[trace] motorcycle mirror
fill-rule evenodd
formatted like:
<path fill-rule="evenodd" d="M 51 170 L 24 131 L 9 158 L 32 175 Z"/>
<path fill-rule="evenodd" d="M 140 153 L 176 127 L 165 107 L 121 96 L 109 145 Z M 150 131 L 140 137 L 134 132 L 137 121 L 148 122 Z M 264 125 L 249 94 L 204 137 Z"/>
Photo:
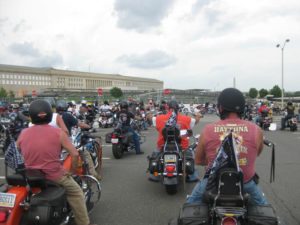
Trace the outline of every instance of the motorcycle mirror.
<path fill-rule="evenodd" d="M 277 128 L 277 124 L 275 123 L 271 123 L 269 129 L 271 131 L 276 131 Z"/>

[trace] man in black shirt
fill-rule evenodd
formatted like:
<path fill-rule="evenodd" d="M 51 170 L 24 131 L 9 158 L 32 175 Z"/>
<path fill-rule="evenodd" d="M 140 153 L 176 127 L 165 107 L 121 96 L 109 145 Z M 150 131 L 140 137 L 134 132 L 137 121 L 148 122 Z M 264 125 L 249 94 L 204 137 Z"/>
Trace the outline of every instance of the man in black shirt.
<path fill-rule="evenodd" d="M 133 135 L 133 139 L 135 147 L 136 153 L 137 154 L 143 154 L 144 152 L 140 150 L 140 147 L 139 136 L 136 132 L 131 126 L 131 119 L 135 119 L 133 118 L 135 117 L 133 113 L 128 111 L 128 103 L 124 101 L 120 103 L 120 110 L 117 114 L 117 116 L 118 124 L 116 128 L 120 128 L 132 133 Z"/>

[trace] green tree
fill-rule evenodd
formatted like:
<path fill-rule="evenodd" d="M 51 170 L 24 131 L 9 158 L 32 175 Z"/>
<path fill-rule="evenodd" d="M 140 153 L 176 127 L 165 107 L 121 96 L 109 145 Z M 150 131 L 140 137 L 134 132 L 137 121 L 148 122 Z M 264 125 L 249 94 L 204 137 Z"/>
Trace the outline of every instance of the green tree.
<path fill-rule="evenodd" d="M 276 85 L 268 92 L 271 94 L 275 97 L 281 97 L 281 88 L 277 85 Z"/>
<path fill-rule="evenodd" d="M 256 88 L 250 88 L 249 91 L 249 97 L 252 98 L 256 98 L 258 94 L 258 92 Z"/>
<path fill-rule="evenodd" d="M 7 97 L 7 92 L 2 86 L 0 89 L 0 97 Z"/>
<path fill-rule="evenodd" d="M 114 88 L 110 89 L 110 95 L 115 98 L 119 98 L 123 96 L 123 93 L 121 89 L 117 87 L 112 87 Z"/>
<path fill-rule="evenodd" d="M 8 97 L 13 98 L 15 97 L 15 93 L 11 90 L 9 90 L 8 95 Z"/>
<path fill-rule="evenodd" d="M 267 90 L 263 88 L 259 90 L 259 94 L 260 98 L 264 98 L 267 94 L 268 96 L 269 91 L 268 93 L 268 90 Z"/>

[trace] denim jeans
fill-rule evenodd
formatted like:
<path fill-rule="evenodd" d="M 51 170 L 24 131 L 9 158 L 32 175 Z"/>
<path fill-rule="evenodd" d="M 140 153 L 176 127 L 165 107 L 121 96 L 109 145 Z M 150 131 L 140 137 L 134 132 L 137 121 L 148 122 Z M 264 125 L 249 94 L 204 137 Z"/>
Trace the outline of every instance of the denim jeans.
<path fill-rule="evenodd" d="M 127 132 L 131 132 L 133 135 L 133 140 L 135 147 L 136 153 L 139 153 L 141 151 L 140 148 L 140 140 L 139 136 L 135 130 L 131 127 L 126 127 Z"/>
<path fill-rule="evenodd" d="M 244 185 L 244 192 L 249 194 L 250 195 L 249 204 L 258 205 L 267 205 L 268 203 L 263 193 L 256 183 L 252 180 L 245 184 Z M 203 179 L 197 183 L 192 192 L 190 196 L 189 195 L 186 202 L 189 203 L 196 203 L 194 202 L 202 203 L 203 201 L 203 195 L 206 190 L 206 186 L 207 184 L 208 178 L 205 178 Z"/>

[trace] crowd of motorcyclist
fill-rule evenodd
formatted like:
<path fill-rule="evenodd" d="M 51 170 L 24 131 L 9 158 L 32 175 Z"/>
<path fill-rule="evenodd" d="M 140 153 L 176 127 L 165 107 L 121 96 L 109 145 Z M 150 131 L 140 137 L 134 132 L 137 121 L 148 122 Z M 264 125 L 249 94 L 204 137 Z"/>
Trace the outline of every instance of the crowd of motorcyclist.
<path fill-rule="evenodd" d="M 215 157 L 215 150 L 220 143 L 220 139 L 213 130 L 228 123 L 237 123 L 246 127 L 251 134 L 242 134 L 247 149 L 251 154 L 243 156 L 251 162 L 244 168 L 245 174 L 245 190 L 253 196 L 252 200 L 256 204 L 267 204 L 267 201 L 253 179 L 255 172 L 254 161 L 262 150 L 262 132 L 253 124 L 248 121 L 245 125 L 245 120 L 250 120 L 262 127 L 262 122 L 265 117 L 272 117 L 278 110 L 277 106 L 271 102 L 265 101 L 260 101 L 254 104 L 247 104 L 239 91 L 235 89 L 225 89 L 219 97 L 217 104 L 205 104 L 192 107 L 187 112 L 183 111 L 184 107 L 174 100 L 167 102 L 163 100 L 157 105 L 152 99 L 146 104 L 131 99 L 111 104 L 105 100 L 101 106 L 83 101 L 78 105 L 73 101 L 68 102 L 61 100 L 52 105 L 44 100 L 37 100 L 29 105 L 23 104 L 13 104 L 9 107 L 0 109 L 0 118 L 9 118 L 14 121 L 16 133 L 15 138 L 25 160 L 25 166 L 34 168 L 41 167 L 46 171 L 47 179 L 52 180 L 65 187 L 68 196 L 68 200 L 73 210 L 77 224 L 90 224 L 85 207 L 78 207 L 78 205 L 84 205 L 82 192 L 76 185 L 71 175 L 64 172 L 57 161 L 62 147 L 68 151 L 72 156 L 75 169 L 78 155 L 77 151 L 71 142 L 72 128 L 78 127 L 84 130 L 94 129 L 98 113 L 99 116 L 113 117 L 113 129 L 122 129 L 133 134 L 133 138 L 136 154 L 142 154 L 138 133 L 142 130 L 146 130 L 151 126 L 155 127 L 158 133 L 157 144 L 152 157 L 157 157 L 164 146 L 163 128 L 171 122 L 172 117 L 176 118 L 176 125 L 185 130 L 192 129 L 200 120 L 201 114 L 215 112 L 220 116 L 221 120 L 215 124 L 206 126 L 203 131 L 196 152 L 195 160 L 197 164 L 206 165 L 212 164 Z M 197 184 L 187 202 L 202 201 L 202 196 L 207 184 L 206 177 Z M 296 108 L 293 103 L 289 101 L 284 110 L 285 114 L 281 122 L 281 129 L 286 128 L 286 122 L 295 115 Z M 48 152 L 52 152 L 52 164 L 45 168 L 45 156 L 50 157 Z M 188 149 L 188 140 L 183 136 L 180 141 L 182 149 Z M 91 166 L 90 169 L 93 176 L 100 180 L 101 176 Z M 45 149 L 37 155 L 32 156 L 33 149 Z M 190 181 L 198 181 L 200 177 L 196 175 L 190 177 Z M 41 141 L 36 141 L 32 145 L 32 139 L 41 140 L 42 136 L 50 137 Z M 45 148 L 45 146 L 57 146 L 54 150 Z M 25 133 L 20 131 L 29 126 Z M 91 157 L 87 157 L 92 166 Z M 154 181 L 157 178 L 149 176 Z M 135 126 L 131 125 L 135 119 Z M 250 143 L 257 143 L 255 146 Z M 297 113 L 300 114 L 300 108 Z M 181 110 L 184 114 L 179 113 Z"/>

